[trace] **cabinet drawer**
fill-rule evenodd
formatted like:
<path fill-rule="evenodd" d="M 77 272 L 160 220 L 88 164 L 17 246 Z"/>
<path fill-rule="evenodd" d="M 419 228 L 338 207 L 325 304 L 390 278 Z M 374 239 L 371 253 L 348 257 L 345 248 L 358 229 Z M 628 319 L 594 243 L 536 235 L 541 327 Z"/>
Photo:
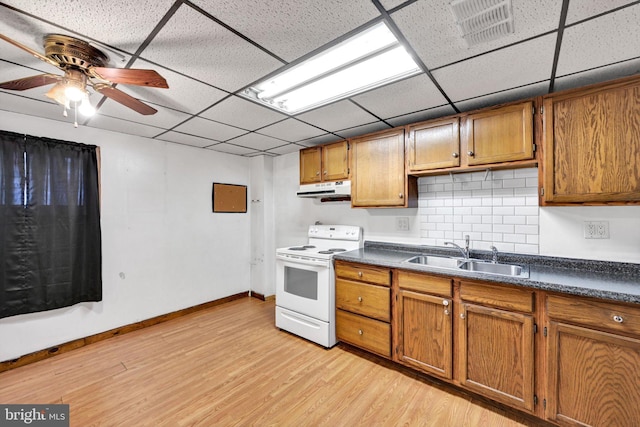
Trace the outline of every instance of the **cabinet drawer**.
<path fill-rule="evenodd" d="M 390 320 L 390 289 L 386 287 L 351 281 L 338 278 L 336 281 L 336 307 L 344 310 L 389 322 Z"/>
<path fill-rule="evenodd" d="M 337 339 L 387 357 L 391 356 L 391 343 L 390 339 L 391 333 L 390 324 L 376 320 L 371 319 L 341 310 L 336 310 L 336 331 Z"/>
<path fill-rule="evenodd" d="M 336 261 L 335 269 L 337 277 L 367 282 L 386 286 L 390 286 L 390 270 L 387 268 L 361 264 L 344 264 Z"/>
<path fill-rule="evenodd" d="M 606 302 L 599 301 L 588 298 L 570 297 L 554 295 L 547 296 L 547 309 L 549 318 L 564 320 L 568 322 L 593 327 L 597 329 L 602 329 L 636 335 L 640 335 L 640 307 L 635 307 Z"/>
<path fill-rule="evenodd" d="M 444 296 L 451 297 L 452 295 L 452 280 L 448 278 L 427 275 L 423 274 L 404 271 L 398 271 L 397 275 L 399 288 L 419 292 Z"/>
<path fill-rule="evenodd" d="M 510 287 L 506 287 L 498 285 L 469 282 L 461 282 L 460 287 L 460 295 L 463 300 L 505 309 L 531 313 L 534 307 L 534 294 L 533 290 L 518 289 Z"/>

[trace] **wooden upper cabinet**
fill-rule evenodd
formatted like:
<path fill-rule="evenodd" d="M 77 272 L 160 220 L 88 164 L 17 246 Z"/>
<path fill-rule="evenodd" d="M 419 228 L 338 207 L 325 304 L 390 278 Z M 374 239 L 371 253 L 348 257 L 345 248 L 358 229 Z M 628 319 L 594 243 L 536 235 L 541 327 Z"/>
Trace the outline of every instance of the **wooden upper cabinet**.
<path fill-rule="evenodd" d="M 405 172 L 405 160 L 404 129 L 401 128 L 369 135 L 351 140 L 352 190 L 352 207 L 405 207 L 417 205 L 417 185 L 414 179 L 407 179 Z"/>
<path fill-rule="evenodd" d="M 348 152 L 348 144 L 346 140 L 334 143 L 300 150 L 300 184 L 305 184 L 316 183 L 326 181 L 335 181 L 348 179 L 349 175 Z"/>
<path fill-rule="evenodd" d="M 459 119 L 456 117 L 452 119 L 432 121 L 408 126 L 407 144 L 408 166 L 409 173 L 419 172 L 421 171 L 460 166 L 460 146 Z"/>
<path fill-rule="evenodd" d="M 636 77 L 611 83 L 545 97 L 543 117 L 544 170 L 543 185 L 545 202 L 560 203 L 621 202 L 640 201 L 640 79 Z"/>
<path fill-rule="evenodd" d="M 349 175 L 348 152 L 348 144 L 346 140 L 322 146 L 322 181 L 332 181 L 348 179 Z"/>
<path fill-rule="evenodd" d="M 466 158 L 466 163 L 470 166 L 534 159 L 533 122 L 533 102 L 525 102 L 467 115 L 464 120 L 463 145 L 467 151 L 463 154 Z"/>
<path fill-rule="evenodd" d="M 313 147 L 300 150 L 300 184 L 307 184 L 321 182 L 322 177 L 321 172 L 322 166 L 321 147 Z"/>

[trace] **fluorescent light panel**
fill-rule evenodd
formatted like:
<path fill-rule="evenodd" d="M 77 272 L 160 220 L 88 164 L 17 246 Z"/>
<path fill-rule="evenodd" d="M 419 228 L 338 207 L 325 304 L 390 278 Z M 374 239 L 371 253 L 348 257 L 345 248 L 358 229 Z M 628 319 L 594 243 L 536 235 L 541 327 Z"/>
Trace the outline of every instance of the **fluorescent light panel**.
<path fill-rule="evenodd" d="M 382 22 L 331 48 L 305 61 L 245 90 L 243 95 L 283 112 L 295 114 L 363 92 L 421 72 L 417 65 L 384 23 Z"/>

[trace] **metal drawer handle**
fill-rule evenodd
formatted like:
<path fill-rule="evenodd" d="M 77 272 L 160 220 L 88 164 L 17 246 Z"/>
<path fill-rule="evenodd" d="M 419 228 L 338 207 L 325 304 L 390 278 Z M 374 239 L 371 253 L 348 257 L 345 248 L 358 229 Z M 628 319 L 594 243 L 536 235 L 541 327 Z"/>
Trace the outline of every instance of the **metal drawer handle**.
<path fill-rule="evenodd" d="M 363 335 L 363 332 L 360 328 L 358 331 L 359 335 Z"/>
<path fill-rule="evenodd" d="M 358 301 L 361 302 L 363 301 L 363 298 L 360 296 L 358 296 Z"/>
<path fill-rule="evenodd" d="M 618 323 L 623 323 L 624 320 L 622 316 L 616 315 L 614 315 L 613 318 L 614 321 Z"/>
<path fill-rule="evenodd" d="M 467 155 L 468 154 L 470 156 L 474 156 L 474 152 L 472 151 L 468 151 Z"/>
<path fill-rule="evenodd" d="M 460 156 L 459 155 L 457 152 L 453 152 L 452 155 L 452 157 L 456 158 Z"/>
<path fill-rule="evenodd" d="M 358 274 L 359 277 L 362 277 L 363 275 L 363 273 L 359 271 Z"/>

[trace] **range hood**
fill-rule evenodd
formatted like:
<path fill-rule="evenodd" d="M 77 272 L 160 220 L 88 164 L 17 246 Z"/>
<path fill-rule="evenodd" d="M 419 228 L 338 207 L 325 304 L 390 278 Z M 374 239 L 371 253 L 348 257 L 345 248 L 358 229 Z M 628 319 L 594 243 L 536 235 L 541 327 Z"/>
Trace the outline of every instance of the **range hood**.
<path fill-rule="evenodd" d="M 343 198 L 351 195 L 351 181 L 335 181 L 333 182 L 328 182 L 311 184 L 301 185 L 297 194 L 298 197 L 327 198 L 336 198 L 338 197 Z"/>

